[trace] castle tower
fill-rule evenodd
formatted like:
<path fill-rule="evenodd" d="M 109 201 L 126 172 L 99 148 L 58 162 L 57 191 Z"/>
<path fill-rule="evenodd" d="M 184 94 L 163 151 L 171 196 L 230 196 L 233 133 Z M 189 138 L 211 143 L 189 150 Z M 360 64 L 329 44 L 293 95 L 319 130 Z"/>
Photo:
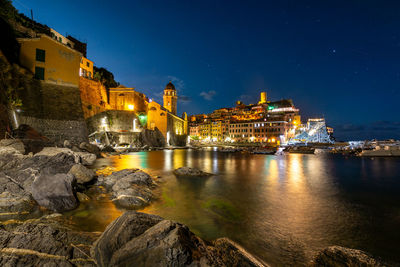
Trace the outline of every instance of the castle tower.
<path fill-rule="evenodd" d="M 166 86 L 164 90 L 163 101 L 163 106 L 173 114 L 176 115 L 177 113 L 177 95 L 175 87 L 170 81 Z"/>
<path fill-rule="evenodd" d="M 260 95 L 260 100 L 258 104 L 263 104 L 267 102 L 267 93 L 265 92 L 261 92 Z"/>

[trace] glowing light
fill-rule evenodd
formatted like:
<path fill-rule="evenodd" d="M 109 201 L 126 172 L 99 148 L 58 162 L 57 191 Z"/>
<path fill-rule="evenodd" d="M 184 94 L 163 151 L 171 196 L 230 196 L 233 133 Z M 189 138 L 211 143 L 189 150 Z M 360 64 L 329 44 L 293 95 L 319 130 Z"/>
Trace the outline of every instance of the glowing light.
<path fill-rule="evenodd" d="M 135 118 L 133 121 L 133 130 L 135 133 L 136 129 L 136 123 L 137 119 Z"/>
<path fill-rule="evenodd" d="M 128 105 L 128 109 L 130 110 L 134 110 L 134 105 Z"/>

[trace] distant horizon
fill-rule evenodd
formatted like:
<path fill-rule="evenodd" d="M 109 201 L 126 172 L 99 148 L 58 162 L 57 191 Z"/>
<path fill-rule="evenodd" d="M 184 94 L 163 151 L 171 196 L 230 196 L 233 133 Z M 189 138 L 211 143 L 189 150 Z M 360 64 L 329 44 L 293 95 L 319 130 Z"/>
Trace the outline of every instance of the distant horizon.
<path fill-rule="evenodd" d="M 67 33 L 88 44 L 88 57 L 96 66 L 105 68 L 114 74 L 116 81 L 128 87 L 132 87 L 157 101 L 161 101 L 162 91 L 170 79 L 175 85 L 179 96 L 178 113 L 186 112 L 191 115 L 203 113 L 208 114 L 218 108 L 234 106 L 236 100 L 240 100 L 247 104 L 256 103 L 261 91 L 266 91 L 270 100 L 292 99 L 304 122 L 310 117 L 324 117 L 328 125 L 334 128 L 334 136 L 338 140 L 400 139 L 400 120 L 395 112 L 400 95 L 400 19 L 396 12 L 400 7 L 400 3 L 368 1 L 358 2 L 338 1 L 331 3 L 316 1 L 299 2 L 295 1 L 270 1 L 243 3 L 239 1 L 220 2 L 208 1 L 189 3 L 184 1 L 170 2 L 160 1 L 128 2 L 73 2 L 19 0 L 11 2 L 19 11 L 30 17 L 31 8 L 36 21 L 50 27 L 63 34 Z"/>

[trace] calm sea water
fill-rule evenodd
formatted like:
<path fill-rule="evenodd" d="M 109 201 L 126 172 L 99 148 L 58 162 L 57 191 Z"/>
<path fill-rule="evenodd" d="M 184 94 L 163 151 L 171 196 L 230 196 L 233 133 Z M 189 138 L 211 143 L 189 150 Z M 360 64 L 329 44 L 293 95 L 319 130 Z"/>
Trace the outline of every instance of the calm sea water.
<path fill-rule="evenodd" d="M 142 211 L 187 224 L 194 233 L 207 240 L 211 240 L 226 236 L 240 244 L 250 252 L 271 265 L 300 265 L 309 261 L 317 251 L 331 245 L 338 245 L 365 250 L 374 255 L 393 262 L 400 262 L 400 158 L 364 158 L 325 154 L 313 155 L 292 154 L 284 155 L 257 155 L 238 153 L 223 153 L 210 149 L 205 151 L 191 150 L 173 150 L 146 152 L 140 152 L 98 160 L 97 167 L 110 166 L 117 170 L 128 168 L 140 168 L 155 176 L 161 176 L 157 194 L 160 198 Z M 84 230 L 103 231 L 106 225 L 122 213 L 111 203 L 104 199 L 82 204 L 79 209 L 70 213 L 71 220 Z M 177 178 L 171 173 L 174 169 L 183 166 L 196 167 L 217 175 L 207 178 Z"/>

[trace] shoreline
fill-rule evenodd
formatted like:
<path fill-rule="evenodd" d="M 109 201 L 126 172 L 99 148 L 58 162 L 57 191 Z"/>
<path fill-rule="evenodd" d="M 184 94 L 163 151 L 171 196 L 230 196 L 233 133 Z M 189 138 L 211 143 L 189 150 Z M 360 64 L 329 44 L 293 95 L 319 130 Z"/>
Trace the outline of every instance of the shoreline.
<path fill-rule="evenodd" d="M 40 179 L 42 173 L 49 171 L 49 164 L 52 170 L 66 175 L 70 173 L 70 166 L 78 166 L 91 165 L 89 160 L 93 154 L 87 152 L 75 152 L 67 148 L 56 148 L 52 147 L 35 154 L 23 155 L 13 148 L 2 149 L 0 160 L 6 158 L 10 162 L 15 161 L 13 167 L 1 165 L 1 173 L 3 178 L 8 179 L 8 183 L 17 183 L 22 182 L 21 186 L 28 186 L 34 184 L 35 179 Z M 154 196 L 152 194 L 155 179 L 139 169 L 118 171 L 106 176 L 101 176 L 88 181 L 83 181 L 71 190 L 76 190 L 73 196 L 80 194 L 76 202 L 88 201 L 83 198 L 88 195 L 88 190 L 95 187 L 99 196 L 107 198 L 112 197 L 113 205 L 133 208 L 137 208 L 150 204 Z M 37 204 L 33 205 L 35 201 L 49 209 L 55 209 L 54 212 L 37 218 L 27 218 L 23 221 L 10 220 L 6 222 L 2 222 L 3 236 L 7 235 L 15 239 L 14 233 L 27 227 L 35 229 L 39 227 L 36 222 L 45 227 L 53 228 L 54 219 L 67 228 L 70 227 L 59 221 L 65 220 L 64 215 L 60 214 L 57 209 L 66 207 L 58 207 L 59 203 L 41 202 L 44 197 L 38 198 L 36 193 L 32 192 L 33 199 L 25 191 L 31 191 L 27 189 L 22 191 L 12 191 L 7 200 L 11 201 L 8 213 L 3 213 L 11 216 L 20 213 L 20 215 L 31 215 L 35 209 L 31 206 L 40 208 Z M 243 260 L 251 266 L 267 266 L 267 264 L 259 260 L 237 244 L 225 238 L 212 241 L 195 241 L 199 242 L 205 242 L 201 249 L 209 252 L 202 252 L 207 260 L 217 265 L 224 264 L 228 266 Z M 32 261 L 36 263 L 43 263 L 43 259 L 71 262 L 82 261 L 82 257 L 78 259 L 49 253 L 42 252 L 51 247 L 48 247 L 41 251 L 29 243 L 25 244 L 18 243 L 26 250 L 18 250 L 9 244 L 4 244 L 0 251 L 0 255 L 6 257 L 11 253 L 16 254 L 19 261 L 23 261 L 27 257 L 37 257 L 39 261 Z M 360 255 L 365 260 L 365 255 L 361 252 L 356 252 L 342 248 L 329 248 L 330 253 L 325 250 L 315 257 L 316 262 L 323 261 L 323 255 L 328 253 L 330 257 L 344 251 L 354 258 L 351 254 Z M 187 226 L 160 218 L 163 223 L 170 225 L 165 229 L 170 229 L 171 225 L 180 229 L 187 229 L 186 234 L 197 240 L 202 240 L 189 231 Z M 99 237 L 99 233 L 92 233 L 93 237 L 90 242 L 86 242 L 86 247 L 92 250 Z M 88 254 L 86 250 L 87 258 L 83 261 L 89 264 L 98 261 L 92 252 Z M 28 173 L 37 177 L 31 182 L 27 181 L 31 178 L 22 173 L 28 170 L 34 169 L 38 171 Z M 58 196 L 64 199 L 63 204 L 70 204 L 72 195 Z M 66 232 L 73 231 L 79 235 L 87 235 L 86 232 L 70 229 Z M 122 220 L 119 218 L 132 215 L 131 212 L 125 212 L 115 220 Z M 82 173 L 75 173 L 80 179 L 86 173 L 82 167 Z M 45 236 L 41 237 L 35 236 L 43 241 L 53 237 Z M 367 260 L 376 261 L 368 256 Z M 0 262 L 5 262 L 0 256 Z M 112 222 L 106 229 L 110 229 Z M 63 244 L 63 248 L 70 244 Z M 132 185 L 135 190 L 131 191 Z M 15 207 L 14 203 L 20 204 Z M 232 253 L 237 256 L 232 257 Z"/>

